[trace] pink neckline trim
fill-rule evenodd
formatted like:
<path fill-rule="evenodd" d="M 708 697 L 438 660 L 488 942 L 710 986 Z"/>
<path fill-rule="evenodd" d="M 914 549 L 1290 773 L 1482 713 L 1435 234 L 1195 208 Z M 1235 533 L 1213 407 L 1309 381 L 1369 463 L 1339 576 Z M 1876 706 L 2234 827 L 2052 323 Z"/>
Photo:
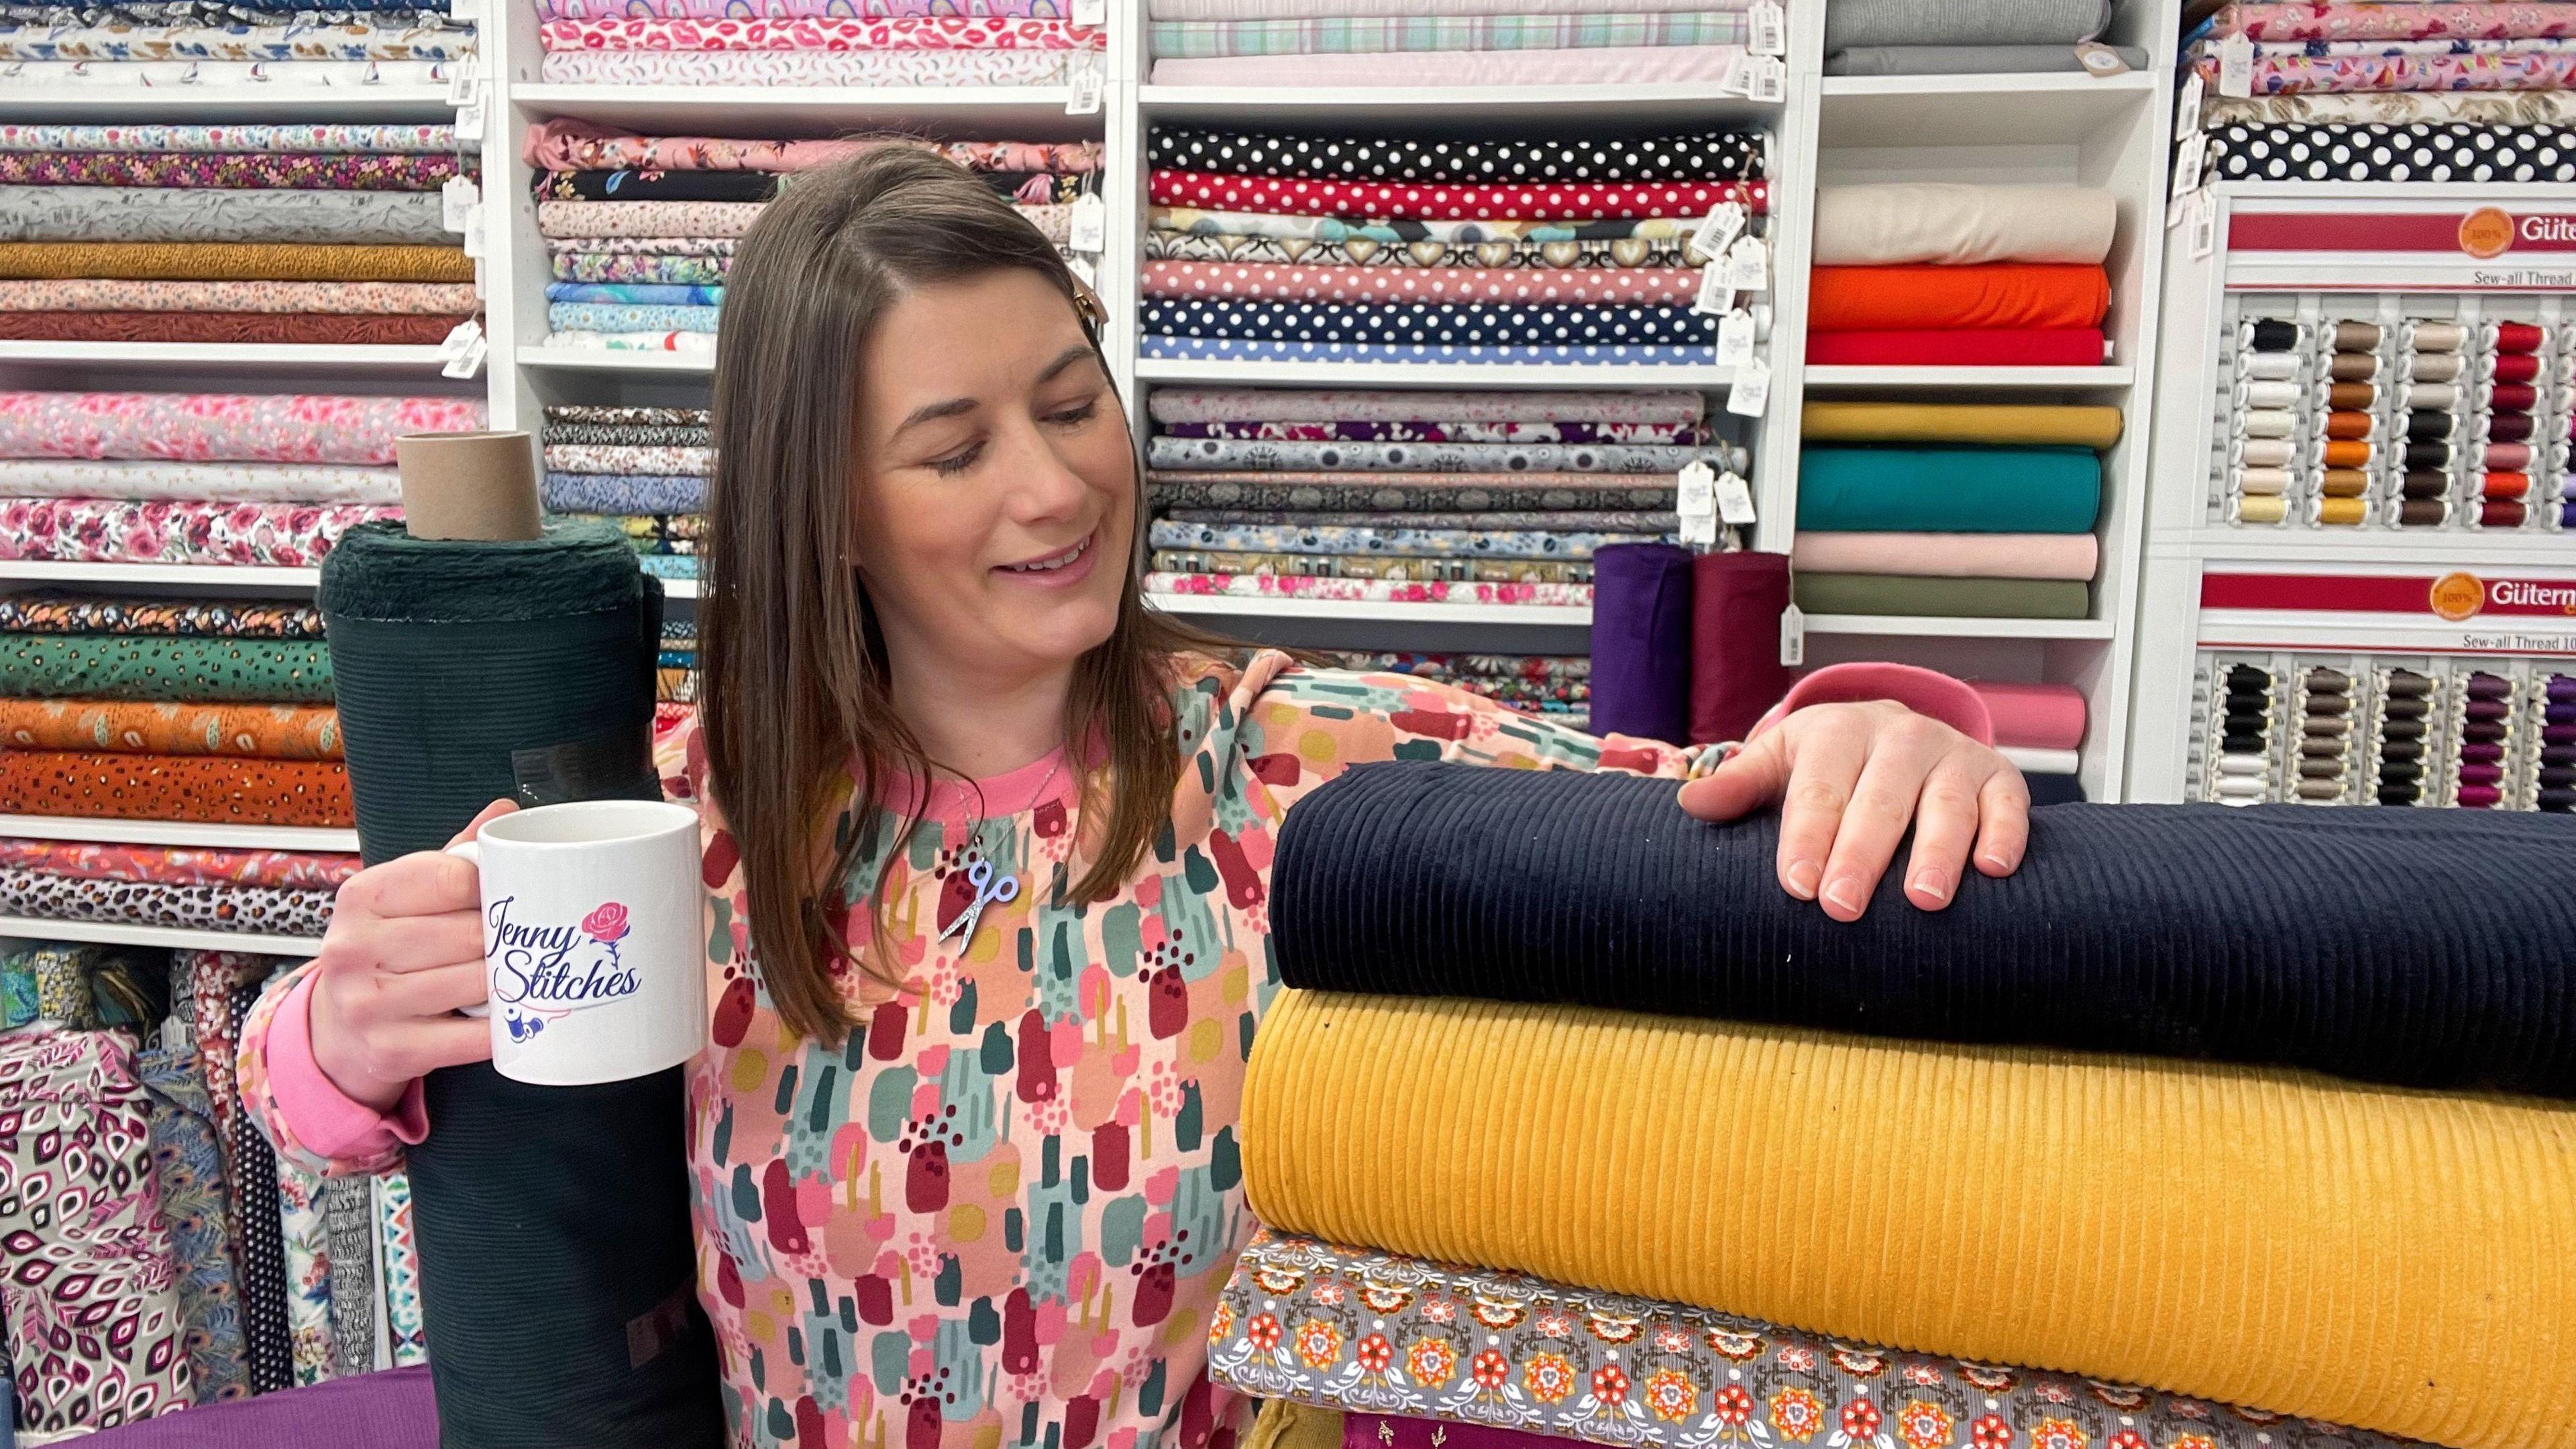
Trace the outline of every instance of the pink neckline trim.
<path fill-rule="evenodd" d="M 1062 768 L 1065 752 L 1059 748 L 1020 768 L 971 781 L 941 780 L 932 785 L 922 818 L 945 824 L 968 824 L 981 817 L 990 821 L 1025 814 L 1048 802 L 1069 802 L 1074 798 L 1076 782 L 1070 772 Z M 909 814 L 920 795 L 919 781 L 906 775 L 891 781 L 886 806 L 899 815 Z"/>

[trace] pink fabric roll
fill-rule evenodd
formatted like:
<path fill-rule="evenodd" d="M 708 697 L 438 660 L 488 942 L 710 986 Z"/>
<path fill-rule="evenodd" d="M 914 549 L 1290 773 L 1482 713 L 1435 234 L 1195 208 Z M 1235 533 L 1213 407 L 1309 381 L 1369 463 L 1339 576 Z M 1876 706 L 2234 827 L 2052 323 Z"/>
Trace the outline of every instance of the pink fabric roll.
<path fill-rule="evenodd" d="M 2087 724 L 2086 696 L 2070 685 L 1970 680 L 1968 685 L 1984 700 L 1993 723 L 1996 746 L 2035 749 L 2068 750 L 2080 748 Z"/>
<path fill-rule="evenodd" d="M 1946 577 L 2091 580 L 2098 569 L 2098 543 L 2092 534 L 1879 533 L 1800 531 L 1792 549 L 1794 568 L 1824 572 Z"/>
<path fill-rule="evenodd" d="M 1159 85 L 1350 87 L 1395 85 L 1411 87 L 1652 84 L 1711 82 L 1724 79 L 1730 60 L 1744 52 L 1737 46 L 1678 46 L 1519 51 L 1320 54 L 1157 60 L 1148 83 Z"/>
<path fill-rule="evenodd" d="M 1683 268 L 1516 269 L 1313 266 L 1151 260 L 1143 268 L 1143 295 L 1167 297 L 1235 297 L 1350 302 L 1517 302 L 1689 304 L 1696 297 L 1701 273 Z"/>
<path fill-rule="evenodd" d="M 1446 220 L 1490 219 L 1577 220 L 1701 215 L 1720 202 L 1735 202 L 1760 215 L 1767 209 L 1767 185 L 1761 181 L 1567 182 L 1511 183 L 1422 183 L 1241 175 L 1233 173 L 1156 169 L 1149 177 L 1149 200 L 1152 205 L 1289 215 L 1321 215 Z"/>

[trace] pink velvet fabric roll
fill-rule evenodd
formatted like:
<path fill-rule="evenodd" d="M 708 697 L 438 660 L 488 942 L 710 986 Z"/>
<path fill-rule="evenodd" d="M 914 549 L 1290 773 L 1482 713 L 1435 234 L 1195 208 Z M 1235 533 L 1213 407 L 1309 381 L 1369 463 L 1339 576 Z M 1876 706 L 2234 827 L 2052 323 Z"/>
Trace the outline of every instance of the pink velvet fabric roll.
<path fill-rule="evenodd" d="M 2068 685 L 1976 680 L 1965 681 L 1987 705 L 1997 746 L 2033 749 L 2072 750 L 2080 747 L 2087 726 L 2087 705 L 2084 693 Z"/>
<path fill-rule="evenodd" d="M 1793 564 L 1798 569 L 1823 572 L 1945 577 L 2092 580 L 2098 568 L 2098 542 L 2092 534 L 2021 534 L 1800 531 L 1793 547 Z"/>

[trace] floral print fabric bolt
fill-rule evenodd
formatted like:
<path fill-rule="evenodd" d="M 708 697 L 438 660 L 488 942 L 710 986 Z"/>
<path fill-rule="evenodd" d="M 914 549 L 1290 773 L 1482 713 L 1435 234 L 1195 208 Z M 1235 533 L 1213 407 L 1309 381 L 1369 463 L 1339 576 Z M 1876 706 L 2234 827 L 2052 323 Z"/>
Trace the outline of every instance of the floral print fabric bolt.
<path fill-rule="evenodd" d="M 712 1045 L 692 1069 L 690 1134 L 702 1297 L 720 1335 L 737 1444 L 811 1449 L 859 1443 L 891 1449 L 1223 1449 L 1238 1437 L 1241 1405 L 1206 1382 L 1203 1347 L 1233 1253 L 1253 1229 L 1243 1203 L 1235 1122 L 1246 1051 L 1275 984 L 1268 955 L 1265 876 L 1276 826 L 1293 800 L 1352 764 L 1411 757 L 1683 775 L 1696 757 L 1652 742 L 1591 739 L 1453 689 L 1397 676 L 1307 672 L 1270 653 L 1242 668 L 1201 666 L 1175 690 L 1185 763 L 1167 827 L 1126 889 L 1084 909 L 1050 902 L 1074 835 L 1069 786 L 1043 763 L 986 789 L 997 808 L 1054 785 L 1036 807 L 982 821 L 965 805 L 895 841 L 891 817 L 841 820 L 871 847 L 840 893 L 837 913 L 855 949 L 881 947 L 907 979 L 891 994 L 852 973 L 843 983 L 860 1025 L 837 1049 L 788 1037 L 748 967 L 736 849 L 712 807 L 705 808 Z M 287 1150 L 315 1162 L 285 1131 L 264 1074 L 266 1034 L 282 993 L 272 990 L 243 1038 L 243 1092 Z M 971 903 L 971 852 L 1026 883 L 1016 900 L 990 902 L 971 942 L 938 939 Z M 673 792 L 703 799 L 703 751 L 689 728 L 668 740 Z M 877 943 L 868 898 L 883 878 L 887 937 Z"/>

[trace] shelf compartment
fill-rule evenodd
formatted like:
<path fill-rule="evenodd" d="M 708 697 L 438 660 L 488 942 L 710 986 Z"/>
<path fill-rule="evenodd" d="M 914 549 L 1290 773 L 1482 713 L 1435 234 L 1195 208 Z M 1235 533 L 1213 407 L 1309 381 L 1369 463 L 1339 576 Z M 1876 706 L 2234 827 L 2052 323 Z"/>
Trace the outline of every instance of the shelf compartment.
<path fill-rule="evenodd" d="M 2080 620 L 1884 615 L 1810 614 L 1806 616 L 1807 633 L 1856 636 L 1999 639 L 2018 640 L 2107 640 L 2113 637 L 2115 624 L 2108 620 Z"/>
<path fill-rule="evenodd" d="M 33 362 L 174 369 L 190 366 L 231 369 L 328 371 L 338 373 L 438 373 L 447 360 L 437 347 L 422 345 L 113 342 L 14 340 L 0 342 L 0 363 Z"/>
<path fill-rule="evenodd" d="M 1904 389 L 1937 389 L 1945 391 L 2014 390 L 2096 391 L 2132 388 L 2135 384 L 2134 370 L 2126 366 L 2067 367 L 1906 366 L 1808 366 L 1804 371 L 1804 386 L 1810 391 L 1829 388 Z"/>
<path fill-rule="evenodd" d="M 20 91 L 9 98 L 7 109 L 11 121 L 34 123 L 101 124 L 264 122 L 287 123 L 452 122 L 456 113 L 444 85 L 420 86 L 296 87 L 221 86 L 139 87 L 125 90 L 89 90 L 48 95 L 42 90 Z"/>
<path fill-rule="evenodd" d="M 25 940 L 52 940 L 108 943 L 150 947 L 232 951 L 285 956 L 313 956 L 321 949 L 322 939 L 82 921 L 0 916 L 0 937 Z"/>
<path fill-rule="evenodd" d="M 2067 144 L 2129 109 L 2150 103 L 2159 91 L 2159 78 L 2148 70 L 2100 78 L 2080 73 L 1824 77 L 1820 83 L 1818 145 L 1822 148 Z"/>
<path fill-rule="evenodd" d="M 1343 130 L 1388 124 L 1486 128 L 1496 122 L 1520 120 L 1561 125 L 1574 117 L 1587 126 L 1653 123 L 1759 123 L 1772 130 L 1784 124 L 1784 106 L 1717 92 L 1712 84 L 1447 87 L 1201 87 L 1146 84 L 1136 89 L 1142 115 L 1187 123 L 1212 118 L 1234 123 Z"/>
<path fill-rule="evenodd" d="M 216 825 L 185 822 L 0 814 L 0 837 L 99 842 L 214 849 L 356 852 L 360 846 L 354 829 Z"/>
<path fill-rule="evenodd" d="M 519 367 L 550 370 L 690 376 L 711 376 L 715 359 L 713 353 L 650 352 L 550 346 L 539 344 L 519 347 L 515 355 Z"/>

